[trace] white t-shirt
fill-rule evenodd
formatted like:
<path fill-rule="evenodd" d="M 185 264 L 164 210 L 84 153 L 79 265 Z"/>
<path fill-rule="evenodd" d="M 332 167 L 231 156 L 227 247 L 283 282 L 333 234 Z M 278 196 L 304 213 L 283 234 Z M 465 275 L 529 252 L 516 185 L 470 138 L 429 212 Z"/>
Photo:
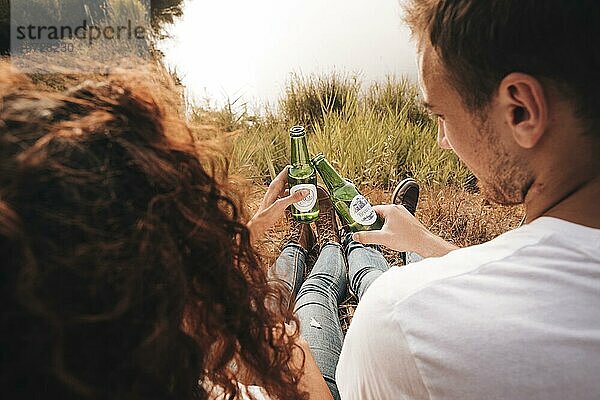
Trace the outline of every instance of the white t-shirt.
<path fill-rule="evenodd" d="M 359 304 L 346 337 L 336 373 L 337 383 L 343 400 L 366 399 L 541 399 L 600 399 L 600 229 L 594 229 L 553 218 L 542 217 L 525 226 L 504 234 L 485 244 L 453 251 L 444 257 L 429 259 L 400 268 L 392 268 L 373 283 Z"/>

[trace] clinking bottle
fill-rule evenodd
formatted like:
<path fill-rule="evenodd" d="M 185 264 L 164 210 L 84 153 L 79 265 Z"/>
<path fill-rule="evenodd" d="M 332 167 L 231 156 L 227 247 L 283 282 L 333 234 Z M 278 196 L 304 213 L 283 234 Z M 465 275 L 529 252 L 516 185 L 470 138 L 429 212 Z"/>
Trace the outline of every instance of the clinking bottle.
<path fill-rule="evenodd" d="M 338 214 L 348 225 L 352 232 L 360 231 L 377 230 L 383 228 L 384 219 L 376 213 L 367 199 L 360 193 L 352 182 L 344 178 L 335 170 L 322 153 L 313 157 L 312 162 L 328 189 L 331 200 Z"/>
<path fill-rule="evenodd" d="M 301 126 L 295 126 L 290 129 L 291 151 L 291 166 L 288 172 L 288 184 L 291 195 L 300 190 L 307 190 L 309 193 L 305 198 L 291 206 L 292 215 L 295 220 L 305 223 L 309 223 L 317 219 L 319 214 L 316 185 L 317 183 L 317 177 L 315 169 L 310 160 L 306 139 L 305 129 Z"/>

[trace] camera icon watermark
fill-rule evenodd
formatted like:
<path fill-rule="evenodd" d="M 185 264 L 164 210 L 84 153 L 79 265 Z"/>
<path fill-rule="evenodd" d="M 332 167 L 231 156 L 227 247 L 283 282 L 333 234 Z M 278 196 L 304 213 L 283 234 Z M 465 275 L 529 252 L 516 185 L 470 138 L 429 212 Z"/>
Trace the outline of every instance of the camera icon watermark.
<path fill-rule="evenodd" d="M 150 0 L 62 0 L 58 2 L 53 0 L 11 0 L 11 62 L 25 72 L 54 72 L 59 67 L 70 71 L 87 73 L 121 67 L 125 63 L 135 63 L 151 60 L 151 43 L 152 37 Z"/>

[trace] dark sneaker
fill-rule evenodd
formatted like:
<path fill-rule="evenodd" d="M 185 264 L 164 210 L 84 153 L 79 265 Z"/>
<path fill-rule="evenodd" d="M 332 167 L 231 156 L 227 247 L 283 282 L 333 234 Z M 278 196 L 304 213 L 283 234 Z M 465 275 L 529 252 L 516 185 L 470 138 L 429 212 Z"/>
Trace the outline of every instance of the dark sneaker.
<path fill-rule="evenodd" d="M 319 217 L 316 222 L 317 233 L 319 244 L 321 248 L 328 243 L 340 243 L 338 228 L 336 217 L 336 213 L 327 191 L 322 187 L 318 185 L 317 191 L 319 206 Z"/>
<path fill-rule="evenodd" d="M 406 178 L 399 183 L 395 189 L 392 195 L 392 204 L 404 206 L 412 215 L 415 215 L 418 202 L 419 198 L 419 191 L 420 191 L 418 183 L 414 179 L 410 178 Z"/>
<path fill-rule="evenodd" d="M 404 206 L 412 215 L 415 215 L 418 202 L 420 189 L 418 184 L 413 178 L 406 178 L 399 183 L 393 192 L 391 200 L 392 204 Z M 401 256 L 404 265 L 407 265 L 406 253 L 402 251 Z"/>
<path fill-rule="evenodd" d="M 289 225 L 289 229 L 287 233 L 283 238 L 281 248 L 282 248 L 291 243 L 299 245 L 307 251 L 310 251 L 314 244 L 315 240 L 314 234 L 310 226 L 310 224 L 302 223 L 293 219 L 290 209 L 286 209 L 285 214 Z"/>

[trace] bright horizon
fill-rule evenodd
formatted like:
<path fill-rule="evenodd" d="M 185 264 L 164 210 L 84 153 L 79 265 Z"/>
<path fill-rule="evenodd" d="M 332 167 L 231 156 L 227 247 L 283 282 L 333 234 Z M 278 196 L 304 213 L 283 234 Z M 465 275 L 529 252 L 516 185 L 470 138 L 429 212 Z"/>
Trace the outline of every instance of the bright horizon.
<path fill-rule="evenodd" d="M 168 29 L 173 38 L 162 43 L 161 48 L 165 53 L 167 64 L 181 76 L 191 98 L 201 102 L 207 97 L 221 105 L 228 97 L 232 101 L 242 95 L 244 102 L 256 105 L 272 104 L 283 92 L 287 80 L 293 71 L 307 75 L 314 73 L 326 74 L 335 71 L 343 73 L 358 73 L 364 83 L 385 79 L 385 75 L 407 76 L 416 82 L 415 46 L 410 42 L 408 29 L 402 25 L 400 6 L 398 0 L 288 0 L 221 0 L 217 1 L 187 0 L 184 6 L 184 16 Z"/>

